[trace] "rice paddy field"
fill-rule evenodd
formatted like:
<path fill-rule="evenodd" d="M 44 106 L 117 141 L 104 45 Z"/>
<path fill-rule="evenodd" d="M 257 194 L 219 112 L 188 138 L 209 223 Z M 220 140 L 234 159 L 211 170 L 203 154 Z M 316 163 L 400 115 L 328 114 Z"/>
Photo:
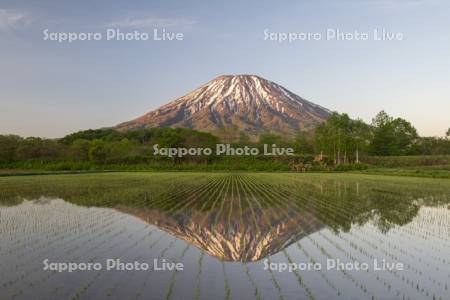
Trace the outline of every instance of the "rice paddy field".
<path fill-rule="evenodd" d="M 340 174 L 253 173 L 104 173 L 94 174 L 0 177 L 0 299 L 443 299 L 450 299 L 450 180 L 370 175 Z M 133 264 L 131 269 L 106 269 L 108 259 Z M 77 265 L 80 269 L 71 271 L 52 268 L 69 263 Z M 79 270 L 88 263 L 100 263 L 101 269 Z M 136 270 L 134 262 L 148 263 L 149 270 Z M 183 269 L 160 269 L 176 263 Z M 46 269 L 45 260 L 54 266 Z"/>

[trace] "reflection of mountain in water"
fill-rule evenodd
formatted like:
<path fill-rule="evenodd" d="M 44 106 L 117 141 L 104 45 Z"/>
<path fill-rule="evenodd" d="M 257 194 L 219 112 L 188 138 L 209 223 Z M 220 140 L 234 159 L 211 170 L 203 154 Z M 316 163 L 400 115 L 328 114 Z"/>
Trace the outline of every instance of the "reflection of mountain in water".
<path fill-rule="evenodd" d="M 164 230 L 222 260 L 237 261 L 254 261 L 276 253 L 299 239 L 325 227 L 337 232 L 348 231 L 355 225 L 363 225 L 371 221 L 383 234 L 397 226 L 404 226 L 413 220 L 422 206 L 447 206 L 450 201 L 450 181 L 387 177 L 342 175 L 308 174 L 304 176 L 297 174 L 266 174 L 262 173 L 244 174 L 213 173 L 206 175 L 201 173 L 159 174 L 137 174 L 68 175 L 32 178 L 0 180 L 0 205 L 14 206 L 19 204 L 25 199 L 38 199 L 43 196 L 50 198 L 60 198 L 79 206 L 113 208 L 137 217 Z"/>
<path fill-rule="evenodd" d="M 278 252 L 305 236 L 306 236 L 324 227 L 313 215 L 307 213 L 301 214 L 291 212 L 289 217 L 280 217 L 280 212 L 273 208 L 269 208 L 263 211 L 263 214 L 254 217 L 250 209 L 245 210 L 242 214 L 234 213 L 229 219 L 221 217 L 215 213 L 206 216 L 190 211 L 175 215 L 156 209 L 133 209 L 121 206 L 118 210 L 134 215 L 147 222 L 205 251 L 210 255 L 224 261 L 255 261 Z M 218 221 L 214 223 L 216 216 Z"/>

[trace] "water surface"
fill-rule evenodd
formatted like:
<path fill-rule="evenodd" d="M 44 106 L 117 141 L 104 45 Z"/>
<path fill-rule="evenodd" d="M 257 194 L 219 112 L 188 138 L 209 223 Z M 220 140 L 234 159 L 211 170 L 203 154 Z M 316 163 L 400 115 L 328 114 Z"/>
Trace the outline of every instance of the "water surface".
<path fill-rule="evenodd" d="M 190 173 L 115 173 L 105 174 L 12 177 L 0 179 L 0 299 L 62 299 L 66 298 L 97 299 L 309 299 L 450 299 L 450 180 L 332 174 Z M 181 262 L 185 268 L 181 271 L 110 271 L 104 270 L 61 272 L 43 270 L 45 258 L 52 262 L 101 262 L 104 266 L 107 259 L 119 259 L 123 262 L 146 262 L 153 267 L 153 261 Z M 339 262 L 346 266 L 366 263 L 370 270 L 326 269 L 329 261 Z M 294 264 L 323 266 L 319 269 L 278 271 L 280 267 Z M 400 262 L 405 269 L 373 270 L 374 261 L 387 266 Z"/>

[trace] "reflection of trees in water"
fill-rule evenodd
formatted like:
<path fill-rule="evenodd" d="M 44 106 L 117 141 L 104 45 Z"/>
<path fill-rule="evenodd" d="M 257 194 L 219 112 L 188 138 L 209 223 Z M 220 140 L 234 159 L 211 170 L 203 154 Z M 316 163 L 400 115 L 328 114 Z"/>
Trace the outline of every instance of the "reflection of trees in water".
<path fill-rule="evenodd" d="M 293 174 L 191 174 L 186 175 L 166 174 L 159 176 L 140 174 L 121 176 L 117 174 L 102 174 L 104 175 L 41 177 L 37 180 L 27 179 L 25 184 L 19 180 L 11 180 L 0 190 L 0 205 L 17 205 L 24 199 L 60 198 L 81 206 L 112 207 L 140 218 L 194 245 L 223 260 L 244 261 L 253 261 L 278 252 L 297 240 L 327 226 L 335 231 L 349 231 L 353 224 L 362 225 L 371 221 L 384 233 L 394 226 L 402 226 L 412 221 L 423 204 L 428 206 L 448 204 L 450 185 L 441 181 L 425 181 L 418 184 L 419 180 L 353 176 L 315 175 L 300 176 Z"/>
<path fill-rule="evenodd" d="M 320 218 L 328 226 L 337 231 L 341 230 L 346 231 L 350 230 L 352 224 L 364 225 L 367 221 L 371 221 L 383 232 L 387 232 L 393 226 L 401 226 L 411 222 L 418 212 L 421 206 L 440 206 L 449 203 L 450 188 L 449 183 L 441 184 L 445 181 L 438 181 L 434 182 L 429 180 L 420 184 L 418 179 L 374 178 L 357 177 L 354 179 L 348 178 L 344 178 L 338 180 L 334 179 L 312 181 L 303 181 L 299 184 L 291 184 L 295 190 L 297 197 L 321 203 Z"/>

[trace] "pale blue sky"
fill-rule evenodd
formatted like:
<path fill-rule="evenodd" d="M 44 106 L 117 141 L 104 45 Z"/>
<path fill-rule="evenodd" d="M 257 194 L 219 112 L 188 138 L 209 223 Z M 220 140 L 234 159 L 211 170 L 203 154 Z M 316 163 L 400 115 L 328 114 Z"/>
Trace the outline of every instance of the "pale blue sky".
<path fill-rule="evenodd" d="M 256 74 L 279 84 L 307 99 L 330 109 L 349 113 L 351 117 L 360 117 L 369 122 L 380 109 L 412 121 L 422 135 L 443 135 L 450 125 L 450 6 L 449 1 L 248 1 L 135 1 L 132 6 L 125 1 L 2 1 L 0 3 L 0 133 L 12 133 L 29 136 L 59 137 L 78 130 L 111 126 L 138 116 L 182 95 L 219 75 L 228 74 Z M 167 42 L 147 41 L 91 41 L 64 43 L 43 40 L 43 30 L 47 28 L 54 32 L 102 32 L 111 25 L 120 26 L 123 31 L 136 30 L 151 32 L 154 27 L 184 33 L 184 40 Z M 307 41 L 284 43 L 264 40 L 264 30 L 268 29 L 272 32 L 323 32 L 328 28 L 337 28 L 344 31 L 372 32 L 374 28 L 385 28 L 392 32 L 403 32 L 403 41 Z"/>

